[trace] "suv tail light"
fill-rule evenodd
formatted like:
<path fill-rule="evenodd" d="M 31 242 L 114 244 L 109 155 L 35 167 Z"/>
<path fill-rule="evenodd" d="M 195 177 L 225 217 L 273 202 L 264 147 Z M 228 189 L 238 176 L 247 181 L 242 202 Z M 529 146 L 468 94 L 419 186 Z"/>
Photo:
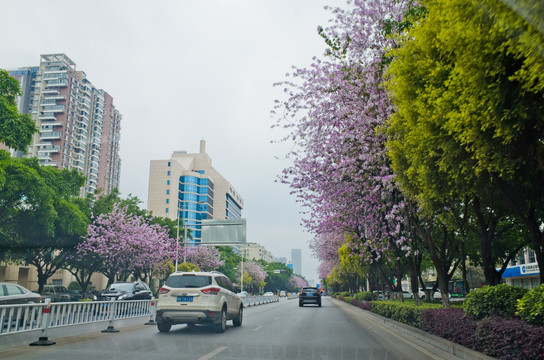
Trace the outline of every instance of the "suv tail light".
<path fill-rule="evenodd" d="M 159 294 L 167 294 L 170 290 L 167 288 L 161 287 L 159 290 Z"/>
<path fill-rule="evenodd" d="M 207 295 L 216 295 L 220 292 L 220 288 L 216 287 L 210 287 L 212 288 L 208 288 L 201 290 L 201 292 Z"/>

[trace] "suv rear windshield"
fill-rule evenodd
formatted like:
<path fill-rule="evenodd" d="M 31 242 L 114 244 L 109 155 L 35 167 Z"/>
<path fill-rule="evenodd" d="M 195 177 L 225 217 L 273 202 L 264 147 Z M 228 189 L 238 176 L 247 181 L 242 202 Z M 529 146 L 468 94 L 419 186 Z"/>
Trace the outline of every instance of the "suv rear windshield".
<path fill-rule="evenodd" d="M 165 285 L 175 288 L 198 288 L 207 286 L 211 284 L 211 276 L 207 276 L 193 275 L 187 274 L 189 275 L 180 275 L 170 276 L 166 281 Z"/>

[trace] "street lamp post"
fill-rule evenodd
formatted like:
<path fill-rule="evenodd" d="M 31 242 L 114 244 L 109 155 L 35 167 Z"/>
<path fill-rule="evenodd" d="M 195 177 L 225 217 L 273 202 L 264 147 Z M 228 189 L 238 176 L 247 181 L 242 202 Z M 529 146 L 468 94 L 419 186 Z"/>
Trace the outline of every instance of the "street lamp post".
<path fill-rule="evenodd" d="M 241 266 L 241 291 L 243 291 L 244 281 L 244 254 L 242 250 L 241 252 L 242 257 Z"/>
<path fill-rule="evenodd" d="M 186 254 L 187 252 L 185 248 L 187 244 L 187 223 L 184 219 L 184 264 L 186 261 Z"/>
<path fill-rule="evenodd" d="M 176 245 L 176 252 L 175 267 L 175 271 L 179 270 L 178 269 L 178 265 L 179 249 L 179 221 L 180 217 L 179 210 L 179 202 L 178 200 L 177 217 L 177 226 Z"/>

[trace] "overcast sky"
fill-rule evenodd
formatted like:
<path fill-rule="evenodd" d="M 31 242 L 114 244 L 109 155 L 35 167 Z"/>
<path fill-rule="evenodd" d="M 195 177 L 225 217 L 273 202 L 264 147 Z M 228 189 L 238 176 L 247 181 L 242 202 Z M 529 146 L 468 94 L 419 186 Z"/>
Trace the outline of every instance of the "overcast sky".
<path fill-rule="evenodd" d="M 344 0 L 215 0 L 143 1 L 1 0 L 0 26 L 4 35 L 1 42 L 0 69 L 39 65 L 40 54 L 64 53 L 76 63 L 76 69 L 84 71 L 95 87 L 104 89 L 113 96 L 115 105 L 123 116 L 121 135 L 121 194 L 134 194 L 147 205 L 150 160 L 168 159 L 175 149 L 198 153 L 200 139 L 206 140 L 206 149 L 213 165 L 244 197 L 243 217 L 247 219 L 247 241 L 261 243 L 276 256 L 291 259 L 291 248 L 302 248 L 303 274 L 308 280 L 317 280 L 318 261 L 312 257 L 308 244 L 311 237 L 300 225 L 300 210 L 287 186 L 273 182 L 289 161 L 281 160 L 292 144 L 270 144 L 283 134 L 270 127 L 273 122 L 270 116 L 274 100 L 282 97 L 281 90 L 273 87 L 273 83 L 284 79 L 291 66 L 308 67 L 314 55 L 320 58 L 326 46 L 317 33 L 317 25 L 326 26 L 333 16 L 324 5 L 346 6 Z"/>

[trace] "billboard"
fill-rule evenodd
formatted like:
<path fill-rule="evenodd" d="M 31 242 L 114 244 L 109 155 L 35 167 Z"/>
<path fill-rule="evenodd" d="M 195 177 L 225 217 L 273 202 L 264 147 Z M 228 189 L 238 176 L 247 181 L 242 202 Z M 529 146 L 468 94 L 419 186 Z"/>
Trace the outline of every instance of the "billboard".
<path fill-rule="evenodd" d="M 201 226 L 202 235 L 200 245 L 245 245 L 247 241 L 246 236 L 246 219 L 227 219 L 223 220 L 202 220 Z"/>

